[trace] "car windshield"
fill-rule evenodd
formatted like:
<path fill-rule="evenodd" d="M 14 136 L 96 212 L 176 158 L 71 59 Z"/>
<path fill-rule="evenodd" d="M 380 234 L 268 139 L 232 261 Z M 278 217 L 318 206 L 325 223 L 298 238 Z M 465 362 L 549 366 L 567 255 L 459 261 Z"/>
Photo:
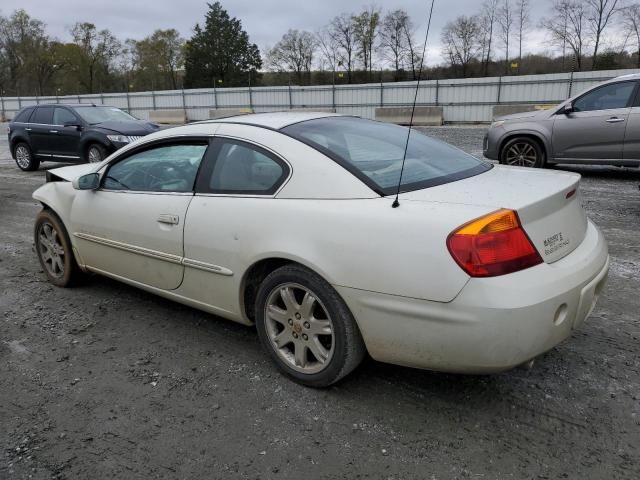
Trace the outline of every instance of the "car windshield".
<path fill-rule="evenodd" d="M 400 179 L 408 128 L 391 124 L 351 117 L 329 117 L 296 123 L 281 130 L 287 134 L 321 151 L 336 161 L 382 195 L 390 195 L 395 193 Z M 442 184 L 479 174 L 491 168 L 491 164 L 480 160 L 454 147 L 425 135 L 416 130 L 412 130 L 406 156 L 400 191 L 405 192 Z"/>
<path fill-rule="evenodd" d="M 90 124 L 93 125 L 109 121 L 129 121 L 136 120 L 136 118 L 117 108 L 113 107 L 95 106 L 97 107 L 80 107 L 73 110 L 85 121 Z"/>

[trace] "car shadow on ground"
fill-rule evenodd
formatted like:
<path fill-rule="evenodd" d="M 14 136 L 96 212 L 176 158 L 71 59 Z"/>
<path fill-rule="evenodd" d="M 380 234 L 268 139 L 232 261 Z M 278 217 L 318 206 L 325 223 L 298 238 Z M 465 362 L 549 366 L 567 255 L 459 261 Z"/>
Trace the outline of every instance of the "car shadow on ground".
<path fill-rule="evenodd" d="M 586 165 L 571 165 L 564 164 L 560 165 L 555 165 L 551 168 L 555 170 L 577 173 L 587 178 L 591 177 L 596 178 L 606 178 L 614 180 L 633 180 L 640 183 L 640 168 L 621 167 Z"/>

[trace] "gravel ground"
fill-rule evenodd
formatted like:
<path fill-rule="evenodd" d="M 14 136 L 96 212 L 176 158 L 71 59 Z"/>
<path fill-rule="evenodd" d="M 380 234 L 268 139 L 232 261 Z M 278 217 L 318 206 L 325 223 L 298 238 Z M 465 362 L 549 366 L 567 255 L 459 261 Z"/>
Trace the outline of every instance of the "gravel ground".
<path fill-rule="evenodd" d="M 44 171 L 21 173 L 9 158 L 5 136 L 0 141 L 0 429 L 0 479 L 274 478 L 497 479 L 640 479 L 640 316 L 640 170 L 607 168 L 575 168 L 584 175 L 583 190 L 587 213 L 602 227 L 609 242 L 612 258 L 609 284 L 594 313 L 571 338 L 539 359 L 532 370 L 519 369 L 493 376 L 446 375 L 368 362 L 341 384 L 321 391 L 301 387 L 278 375 L 261 350 L 254 329 L 237 325 L 101 277 L 92 277 L 84 287 L 59 290 L 46 282 L 32 248 L 32 224 L 39 207 L 31 198 L 32 191 L 44 181 Z M 480 150 L 484 127 L 444 127 L 427 130 L 475 154 Z"/>

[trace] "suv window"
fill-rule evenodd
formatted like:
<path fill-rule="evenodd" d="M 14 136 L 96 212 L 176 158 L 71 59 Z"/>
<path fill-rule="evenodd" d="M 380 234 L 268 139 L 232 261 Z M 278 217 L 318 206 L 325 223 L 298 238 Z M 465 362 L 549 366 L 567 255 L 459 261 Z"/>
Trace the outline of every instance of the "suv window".
<path fill-rule="evenodd" d="M 68 110 L 64 108 L 55 107 L 53 117 L 53 124 L 58 125 L 64 125 L 65 122 L 77 122 L 75 115 Z"/>
<path fill-rule="evenodd" d="M 217 139 L 215 147 L 215 162 L 203 171 L 199 184 L 198 192 L 207 193 L 232 194 L 272 195 L 282 183 L 288 174 L 288 167 L 284 162 L 269 152 L 257 146 L 244 142 L 226 139 Z"/>
<path fill-rule="evenodd" d="M 109 190 L 120 190 L 166 192 L 192 192 L 198 169 L 208 145 L 206 141 L 175 144 L 157 146 L 134 154 L 125 158 L 112 166 L 107 170 L 102 187 Z"/>
<path fill-rule="evenodd" d="M 52 125 L 53 107 L 37 107 L 35 112 L 32 116 L 30 121 L 31 123 Z"/>
<path fill-rule="evenodd" d="M 629 100 L 636 86 L 636 82 L 622 82 L 605 85 L 592 91 L 587 93 L 575 101 L 573 105 L 575 110 L 580 112 L 624 108 L 629 105 Z"/>
<path fill-rule="evenodd" d="M 28 107 L 23 110 L 14 118 L 14 122 L 16 122 L 27 123 L 34 109 L 33 107 Z"/>

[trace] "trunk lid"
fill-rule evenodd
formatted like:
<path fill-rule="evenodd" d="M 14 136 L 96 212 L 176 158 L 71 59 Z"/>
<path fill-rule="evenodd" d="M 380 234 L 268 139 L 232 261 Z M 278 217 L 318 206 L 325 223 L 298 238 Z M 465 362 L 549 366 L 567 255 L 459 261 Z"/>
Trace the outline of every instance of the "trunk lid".
<path fill-rule="evenodd" d="M 406 193 L 400 195 L 400 201 L 416 201 L 464 204 L 489 207 L 494 209 L 507 208 L 517 212 L 524 229 L 545 262 L 552 263 L 562 258 L 579 246 L 585 236 L 587 228 L 587 217 L 581 203 L 579 188 L 580 175 L 572 173 L 496 165 L 490 170 L 482 174 L 455 182 Z"/>

